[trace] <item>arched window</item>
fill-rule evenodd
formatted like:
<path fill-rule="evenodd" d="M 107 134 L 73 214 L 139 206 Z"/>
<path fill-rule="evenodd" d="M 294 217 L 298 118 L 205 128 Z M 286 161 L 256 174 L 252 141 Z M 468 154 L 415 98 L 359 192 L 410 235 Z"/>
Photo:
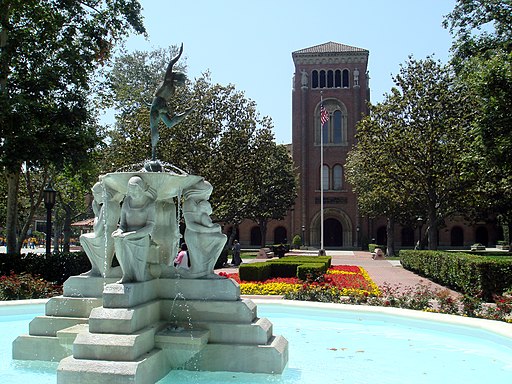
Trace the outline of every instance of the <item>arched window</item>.
<path fill-rule="evenodd" d="M 274 229 L 274 244 L 282 244 L 287 243 L 287 232 L 286 228 L 282 226 L 279 226 Z"/>
<path fill-rule="evenodd" d="M 341 144 L 343 139 L 342 134 L 343 136 L 342 127 L 342 114 L 340 110 L 336 110 L 333 114 L 332 125 L 332 143 L 335 144 Z"/>
<path fill-rule="evenodd" d="M 340 71 L 339 69 L 335 71 L 335 87 L 337 88 L 341 88 L 342 83 L 341 78 L 341 69 Z"/>
<path fill-rule="evenodd" d="M 311 78 L 312 84 L 312 88 L 318 88 L 319 84 L 319 75 L 317 70 L 313 70 L 312 73 L 312 80 Z"/>
<path fill-rule="evenodd" d="M 463 229 L 459 226 L 455 226 L 451 228 L 450 237 L 450 245 L 453 246 L 463 246 L 464 244 L 464 234 Z"/>
<path fill-rule="evenodd" d="M 320 73 L 320 88 L 325 88 L 326 86 L 326 74 L 325 70 L 321 70 Z"/>
<path fill-rule="evenodd" d="M 380 226 L 377 230 L 377 235 L 376 242 L 378 245 L 386 247 L 387 243 L 387 231 L 386 226 Z"/>
<path fill-rule="evenodd" d="M 328 165 L 323 165 L 322 176 L 323 189 L 325 190 L 329 190 L 330 182 L 329 184 L 330 174 L 330 170 Z"/>
<path fill-rule="evenodd" d="M 341 165 L 340 164 L 336 164 L 333 168 L 333 189 L 336 190 L 340 190 L 342 189 L 343 181 L 343 169 Z"/>
<path fill-rule="evenodd" d="M 477 228 L 475 234 L 475 242 L 478 243 L 479 243 L 485 246 L 488 246 L 488 241 L 489 236 L 488 235 L 488 231 L 486 227 L 481 226 Z"/>
<path fill-rule="evenodd" d="M 323 139 L 323 145 L 331 146 L 336 145 L 347 145 L 347 110 L 344 104 L 335 99 L 328 99 L 323 102 L 325 108 L 329 114 L 329 118 L 327 122 L 322 125 L 320 119 L 320 105 L 317 106 L 316 117 L 315 144 L 320 145 Z"/>
<path fill-rule="evenodd" d="M 403 227 L 401 230 L 401 245 L 404 246 L 414 246 L 414 231 L 412 228 L 408 227 Z"/>
<path fill-rule="evenodd" d="M 348 88 L 349 86 L 349 73 L 348 69 L 344 69 L 342 73 L 342 84 L 343 88 Z"/>
<path fill-rule="evenodd" d="M 333 70 L 328 70 L 327 75 L 327 87 L 329 88 L 333 88 L 334 84 Z"/>
<path fill-rule="evenodd" d="M 261 246 L 261 232 L 259 226 L 254 226 L 251 228 L 250 235 L 251 237 L 250 244 L 253 245 Z"/>

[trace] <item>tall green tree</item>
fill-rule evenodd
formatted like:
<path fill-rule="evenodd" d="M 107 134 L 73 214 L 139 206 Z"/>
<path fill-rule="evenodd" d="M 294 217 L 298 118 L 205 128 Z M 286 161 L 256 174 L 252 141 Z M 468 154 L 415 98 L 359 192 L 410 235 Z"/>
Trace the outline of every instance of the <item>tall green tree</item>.
<path fill-rule="evenodd" d="M 443 21 L 454 37 L 452 49 L 454 54 L 452 61 L 461 80 L 466 83 L 477 111 L 473 124 L 475 138 L 473 152 L 475 158 L 481 167 L 479 186 L 484 198 L 480 207 L 482 211 L 497 213 L 502 221 L 508 225 L 509 240 L 512 244 L 512 180 L 512 2 L 508 0 L 459 0 L 454 9 Z"/>
<path fill-rule="evenodd" d="M 20 178 L 27 170 L 42 171 L 44 175 L 48 175 L 52 167 L 59 170 L 66 164 L 76 165 L 86 158 L 98 141 L 95 125 L 88 98 L 95 69 L 110 58 L 113 47 L 120 42 L 132 31 L 144 33 L 139 2 L 134 0 L 99 0 L 91 2 L 56 0 L 3 0 L 0 4 L 0 122 L 1 138 L 0 165 L 7 182 L 7 209 L 6 219 L 8 252 L 18 252 L 22 243 L 16 239 L 17 228 L 17 212 Z M 35 210 L 41 201 L 40 194 L 46 179 L 37 188 L 39 198 L 31 209 Z"/>
<path fill-rule="evenodd" d="M 261 135 L 252 152 L 248 155 L 254 158 L 254 166 L 248 169 L 244 174 L 247 179 L 247 189 L 243 191 L 248 200 L 248 204 L 245 213 L 245 217 L 257 223 L 259 227 L 261 236 L 261 247 L 265 247 L 268 222 L 272 220 L 282 220 L 293 206 L 297 193 L 297 180 L 291 156 L 286 146 L 282 145 L 276 145 L 273 135 L 269 132 L 265 135 Z"/>
<path fill-rule="evenodd" d="M 450 68 L 431 58 L 417 60 L 410 58 L 393 79 L 396 85 L 380 104 L 370 106 L 370 115 L 358 124 L 357 143 L 349 157 L 347 172 L 360 197 L 360 203 L 365 211 L 390 218 L 404 220 L 404 216 L 420 215 L 427 219 L 429 249 L 437 249 L 438 231 L 445 218 L 464 209 L 473 195 L 469 193 L 474 183 L 471 159 L 467 154 L 472 140 L 469 127 L 473 111 L 465 100 L 466 92 L 454 78 Z"/>

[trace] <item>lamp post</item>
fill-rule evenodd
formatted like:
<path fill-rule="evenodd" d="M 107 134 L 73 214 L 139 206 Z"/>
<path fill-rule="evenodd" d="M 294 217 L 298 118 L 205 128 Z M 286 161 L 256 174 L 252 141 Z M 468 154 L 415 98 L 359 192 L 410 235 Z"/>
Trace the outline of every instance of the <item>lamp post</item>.
<path fill-rule="evenodd" d="M 356 228 L 356 244 L 359 249 L 361 248 L 360 239 L 360 228 L 358 225 Z"/>
<path fill-rule="evenodd" d="M 302 225 L 302 244 L 304 247 L 305 243 L 305 225 Z"/>
<path fill-rule="evenodd" d="M 418 249 L 422 250 L 422 231 L 423 221 L 422 217 L 418 217 L 417 221 L 419 230 L 418 247 Z"/>
<path fill-rule="evenodd" d="M 51 234 L 52 222 L 51 213 L 54 206 L 55 205 L 56 195 L 57 192 L 53 189 L 50 182 L 49 182 L 43 191 L 44 195 L 44 201 L 45 207 L 47 211 L 46 230 L 46 256 L 49 256 L 51 252 Z"/>

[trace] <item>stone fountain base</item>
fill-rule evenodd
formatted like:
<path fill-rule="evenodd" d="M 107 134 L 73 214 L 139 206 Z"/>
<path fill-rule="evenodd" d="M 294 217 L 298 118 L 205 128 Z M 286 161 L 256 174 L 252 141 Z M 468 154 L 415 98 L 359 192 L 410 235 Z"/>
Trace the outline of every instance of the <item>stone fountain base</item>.
<path fill-rule="evenodd" d="M 34 318 L 29 326 L 29 335 L 21 335 L 13 342 L 13 359 L 60 361 L 57 374 L 57 383 L 153 383 L 166 376 L 171 369 L 182 368 L 189 370 L 246 372 L 253 373 L 281 373 L 288 362 L 288 341 L 281 336 L 274 336 L 269 319 L 257 317 L 257 307 L 251 300 L 241 299 L 239 285 L 231 279 L 194 279 L 162 278 L 138 283 L 116 284 L 112 280 L 86 276 L 73 276 L 65 282 L 63 296 L 50 299 L 46 306 L 45 315 Z"/>

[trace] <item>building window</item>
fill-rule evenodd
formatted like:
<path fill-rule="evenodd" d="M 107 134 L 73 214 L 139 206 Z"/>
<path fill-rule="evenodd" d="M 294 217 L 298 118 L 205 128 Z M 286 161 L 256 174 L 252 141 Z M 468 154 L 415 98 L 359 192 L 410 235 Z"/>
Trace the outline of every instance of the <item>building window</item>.
<path fill-rule="evenodd" d="M 318 88 L 319 81 L 319 77 L 318 72 L 317 70 L 313 70 L 312 73 L 312 88 Z"/>
<path fill-rule="evenodd" d="M 328 70 L 327 75 L 327 87 L 329 88 L 333 88 L 334 86 L 334 74 L 332 70 Z"/>
<path fill-rule="evenodd" d="M 336 110 L 333 114 L 332 123 L 332 132 L 333 130 L 332 139 L 332 143 L 335 144 L 341 144 L 343 140 L 342 119 L 342 114 L 340 110 Z"/>
<path fill-rule="evenodd" d="M 330 184 L 330 170 L 328 165 L 323 165 L 322 173 L 321 178 L 322 176 L 323 189 L 325 190 L 329 190 Z"/>
<path fill-rule="evenodd" d="M 348 69 L 344 69 L 342 73 L 342 84 L 343 88 L 348 88 L 349 86 L 349 73 Z"/>
<path fill-rule="evenodd" d="M 343 179 L 343 169 L 341 165 L 340 164 L 336 164 L 333 168 L 333 189 L 336 190 L 340 190 L 342 189 Z"/>
<path fill-rule="evenodd" d="M 349 88 L 349 70 L 347 69 L 343 70 L 338 69 L 334 70 L 312 70 L 311 75 L 311 88 Z"/>
<path fill-rule="evenodd" d="M 329 113 L 329 119 L 322 127 L 320 120 L 320 105 L 317 106 L 316 115 L 316 123 L 315 144 L 320 145 L 323 139 L 323 145 L 347 145 L 347 115 L 346 108 L 339 100 L 330 99 L 324 101 L 324 107 Z"/>
<path fill-rule="evenodd" d="M 320 88 L 325 88 L 326 86 L 326 74 L 325 70 L 321 70 L 320 73 Z"/>
<path fill-rule="evenodd" d="M 337 88 L 341 88 L 342 83 L 341 78 L 341 69 L 340 71 L 339 69 L 335 71 L 335 87 Z"/>

